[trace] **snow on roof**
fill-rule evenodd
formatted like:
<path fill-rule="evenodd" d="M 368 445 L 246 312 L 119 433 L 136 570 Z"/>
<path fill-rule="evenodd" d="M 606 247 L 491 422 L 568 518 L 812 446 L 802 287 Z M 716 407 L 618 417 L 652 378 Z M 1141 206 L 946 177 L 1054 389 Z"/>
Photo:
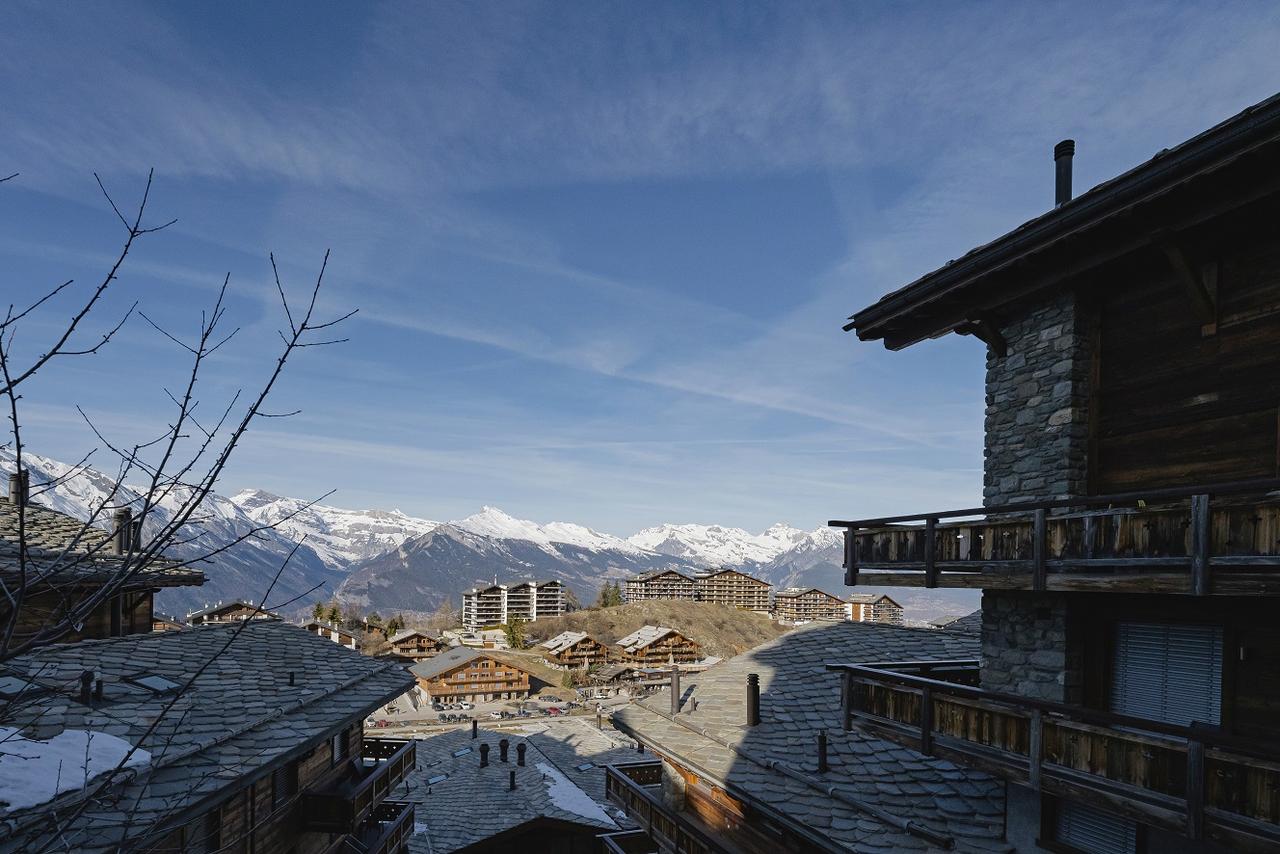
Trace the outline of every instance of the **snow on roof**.
<path fill-rule="evenodd" d="M 118 767 L 139 768 L 147 766 L 151 760 L 151 754 L 141 748 L 129 753 L 133 746 L 127 741 L 109 733 L 86 730 L 68 729 L 45 741 L 25 738 L 17 728 L 0 726 L 0 801 L 10 812 L 46 803 L 64 792 L 83 789 L 97 777 Z"/>
<path fill-rule="evenodd" d="M 588 637 L 585 632 L 565 631 L 539 645 L 553 653 L 559 653 L 569 648 Z"/>
<path fill-rule="evenodd" d="M 605 811 L 580 788 L 572 782 L 554 766 L 543 762 L 539 762 L 534 766 L 542 772 L 548 795 L 552 803 L 562 810 L 608 825 L 615 824 Z"/>

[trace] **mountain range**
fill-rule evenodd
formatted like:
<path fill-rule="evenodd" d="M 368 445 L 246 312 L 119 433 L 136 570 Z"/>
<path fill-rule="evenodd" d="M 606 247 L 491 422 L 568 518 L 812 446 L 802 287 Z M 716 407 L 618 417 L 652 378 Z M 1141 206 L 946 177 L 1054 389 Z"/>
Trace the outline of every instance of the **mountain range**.
<path fill-rule="evenodd" d="M 459 605 L 462 591 L 478 584 L 549 578 L 561 580 L 584 603 L 593 602 L 602 584 L 646 571 L 669 568 L 687 572 L 731 566 L 780 586 L 817 586 L 839 595 L 844 592 L 840 533 L 827 527 L 806 531 L 779 522 L 757 535 L 739 528 L 696 524 L 663 524 L 622 538 L 568 522 L 539 523 L 515 518 L 489 505 L 463 519 L 443 523 L 409 516 L 397 510 L 352 510 L 275 495 L 259 489 L 245 489 L 228 498 L 211 493 L 200 510 L 200 522 L 169 553 L 190 558 L 212 547 L 259 529 L 203 567 L 209 579 L 203 587 L 168 589 L 157 595 L 157 607 L 180 615 L 216 601 L 259 598 L 287 554 L 300 542 L 267 600 L 268 607 L 287 602 L 286 612 L 297 613 L 333 596 L 372 611 L 431 612 L 447 601 Z M 24 453 L 32 475 L 33 500 L 85 520 L 110 491 L 114 478 L 88 468 L 42 492 L 37 485 L 67 475 L 71 467 L 55 460 Z M 965 612 L 977 605 L 972 591 L 914 590 L 891 591 L 913 620 Z M 0 470 L 13 471 L 13 454 L 0 448 Z M 175 509 L 176 499 L 160 503 L 156 524 Z M 137 487 L 125 493 L 136 499 Z"/>

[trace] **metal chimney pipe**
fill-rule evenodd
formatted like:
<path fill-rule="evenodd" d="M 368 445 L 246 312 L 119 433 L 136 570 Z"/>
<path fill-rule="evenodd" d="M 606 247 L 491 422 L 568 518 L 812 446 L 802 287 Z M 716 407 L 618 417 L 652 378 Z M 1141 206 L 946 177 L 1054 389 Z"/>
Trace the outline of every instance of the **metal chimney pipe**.
<path fill-rule="evenodd" d="M 752 673 L 747 675 L 746 696 L 746 725 L 752 727 L 759 724 L 760 716 L 759 691 L 759 679 L 758 674 Z"/>
<path fill-rule="evenodd" d="M 504 738 L 499 741 L 499 755 L 500 761 L 504 763 L 508 762 L 509 739 Z"/>
<path fill-rule="evenodd" d="M 671 671 L 670 682 L 671 698 L 670 703 L 671 715 L 674 716 L 679 713 L 681 704 L 680 697 L 681 688 L 680 683 L 680 671 L 677 665 L 672 665 Z"/>
<path fill-rule="evenodd" d="M 80 683 L 79 700 L 81 704 L 88 705 L 90 701 L 94 672 L 89 670 L 81 672 Z"/>
<path fill-rule="evenodd" d="M 95 700 L 100 701 L 104 698 L 104 680 L 100 678 L 95 680 L 93 695 Z"/>
<path fill-rule="evenodd" d="M 25 469 L 9 474 L 8 498 L 10 503 L 15 506 L 26 506 L 29 490 L 29 472 Z"/>
<path fill-rule="evenodd" d="M 480 746 L 480 767 L 482 768 L 487 767 L 489 763 L 488 759 L 489 749 L 489 745 L 483 742 Z"/>
<path fill-rule="evenodd" d="M 472 719 L 471 724 L 471 739 L 474 740 L 478 738 L 478 719 Z"/>
<path fill-rule="evenodd" d="M 509 770 L 509 791 L 515 791 L 516 787 L 516 774 L 515 770 Z"/>
<path fill-rule="evenodd" d="M 1064 139 L 1054 147 L 1054 155 L 1056 176 L 1055 189 L 1055 207 L 1061 206 L 1072 199 L 1072 167 L 1075 148 L 1075 141 L 1071 139 Z"/>
<path fill-rule="evenodd" d="M 817 760 L 817 769 L 818 773 L 824 773 L 829 770 L 828 761 L 828 752 L 827 735 L 825 730 L 819 730 L 816 735 L 818 759 Z"/>
<path fill-rule="evenodd" d="M 523 742 L 517 744 L 516 750 L 517 756 L 517 766 L 524 767 L 525 765 L 526 744 Z"/>
<path fill-rule="evenodd" d="M 131 548 L 130 536 L 132 529 L 131 521 L 132 517 L 131 509 L 125 507 L 114 510 L 113 519 L 114 533 L 112 543 L 112 550 L 114 554 L 121 555 L 128 553 Z"/>

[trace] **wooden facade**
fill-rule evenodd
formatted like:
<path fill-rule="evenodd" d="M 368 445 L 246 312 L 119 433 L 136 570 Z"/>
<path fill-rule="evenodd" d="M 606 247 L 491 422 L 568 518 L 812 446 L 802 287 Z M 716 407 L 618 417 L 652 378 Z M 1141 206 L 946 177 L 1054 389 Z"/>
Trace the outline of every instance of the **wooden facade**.
<path fill-rule="evenodd" d="M 482 702 L 499 699 L 528 699 L 532 674 L 528 670 L 489 655 L 479 655 L 459 665 L 429 677 L 418 676 L 419 687 L 426 691 L 432 699 L 447 702 L 467 701 L 472 702 Z"/>
<path fill-rule="evenodd" d="M 695 576 L 695 597 L 698 601 L 724 605 L 738 609 L 767 613 L 770 607 L 770 598 L 771 584 L 736 570 L 724 569 L 710 573 Z"/>
<path fill-rule="evenodd" d="M 190 625 L 198 625 L 210 623 L 232 622 L 245 619 L 279 619 L 279 615 L 275 614 L 243 601 L 232 601 L 211 606 L 198 610 L 187 615 L 186 622 Z"/>
<path fill-rule="evenodd" d="M 674 629 L 648 626 L 619 641 L 614 647 L 616 660 L 626 663 L 641 666 L 658 666 L 666 664 L 695 662 L 703 657 L 700 645 Z"/>
<path fill-rule="evenodd" d="M 607 663 L 609 659 L 609 646 L 583 633 L 571 633 L 582 637 L 565 638 L 561 643 L 553 644 L 554 638 L 539 646 L 539 651 L 548 659 L 561 666 L 573 668 L 588 668 L 592 666 Z"/>
<path fill-rule="evenodd" d="M 654 600 L 694 600 L 696 591 L 696 585 L 694 579 L 673 570 L 648 573 L 624 581 L 623 599 L 628 603 L 632 602 Z"/>
<path fill-rule="evenodd" d="M 303 626 L 308 632 L 327 639 L 353 650 L 357 650 L 359 646 L 358 639 L 355 634 L 333 623 L 323 622 L 313 620 Z"/>
<path fill-rule="evenodd" d="M 413 661 L 430 658 L 448 648 L 448 643 L 441 638 L 435 637 L 421 631 L 414 630 L 399 633 L 389 639 L 390 648 L 389 653 Z"/>
<path fill-rule="evenodd" d="M 779 622 L 797 624 L 817 621 L 832 622 L 846 619 L 846 607 L 844 601 L 838 597 L 816 588 L 790 588 L 776 593 L 774 599 L 774 616 Z"/>
<path fill-rule="evenodd" d="M 885 594 L 855 594 L 847 599 L 848 619 L 857 622 L 873 622 L 891 625 L 904 625 L 904 612 L 902 606 Z"/>

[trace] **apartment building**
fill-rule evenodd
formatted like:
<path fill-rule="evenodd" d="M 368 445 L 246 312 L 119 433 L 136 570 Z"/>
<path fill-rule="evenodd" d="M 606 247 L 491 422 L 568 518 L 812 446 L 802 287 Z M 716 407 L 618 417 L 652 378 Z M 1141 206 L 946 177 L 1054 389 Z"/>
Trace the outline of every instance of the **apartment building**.
<path fill-rule="evenodd" d="M 845 599 L 846 619 L 856 622 L 874 622 L 892 625 L 904 625 L 904 612 L 902 606 L 886 594 L 853 594 Z"/>
<path fill-rule="evenodd" d="M 839 597 L 816 588 L 788 588 L 775 593 L 773 611 L 775 619 L 782 623 L 799 624 L 818 621 L 829 622 L 847 620 L 846 605 Z"/>
<path fill-rule="evenodd" d="M 762 580 L 736 570 L 722 569 L 705 573 L 700 573 L 695 576 L 694 594 L 697 601 L 726 605 L 730 607 L 764 613 L 768 613 L 770 606 L 770 595 L 772 585 Z"/>
<path fill-rule="evenodd" d="M 432 699 L 447 702 L 486 702 L 494 700 L 528 699 L 533 673 L 528 667 L 509 655 L 489 650 L 482 650 L 464 647 L 453 647 L 444 652 L 415 664 L 409 668 L 419 685 Z"/>
<path fill-rule="evenodd" d="M 512 619 L 529 621 L 562 615 L 565 609 L 563 584 L 556 580 L 520 582 L 514 585 L 496 584 L 481 588 L 473 588 L 463 593 L 462 622 L 464 627 L 473 631 L 489 626 L 501 625 Z"/>
<path fill-rule="evenodd" d="M 693 578 L 672 570 L 656 570 L 627 579 L 624 583 L 623 598 L 626 603 L 651 600 L 694 600 L 696 595 L 696 584 Z"/>

